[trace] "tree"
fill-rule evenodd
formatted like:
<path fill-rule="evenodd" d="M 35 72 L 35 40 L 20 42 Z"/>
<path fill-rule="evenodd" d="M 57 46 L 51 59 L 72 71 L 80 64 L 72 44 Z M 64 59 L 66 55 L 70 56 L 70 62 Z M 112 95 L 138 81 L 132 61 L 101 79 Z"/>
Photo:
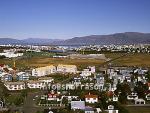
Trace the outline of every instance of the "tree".
<path fill-rule="evenodd" d="M 148 89 L 148 88 L 147 84 L 143 84 L 142 82 L 138 82 L 134 89 L 135 92 L 137 92 L 139 98 L 145 98 L 145 93 Z"/>

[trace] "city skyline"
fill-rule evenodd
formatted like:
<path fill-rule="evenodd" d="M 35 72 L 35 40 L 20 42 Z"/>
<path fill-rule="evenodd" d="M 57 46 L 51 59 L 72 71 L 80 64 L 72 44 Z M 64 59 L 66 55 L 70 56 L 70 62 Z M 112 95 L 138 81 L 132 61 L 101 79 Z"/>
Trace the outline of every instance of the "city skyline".
<path fill-rule="evenodd" d="M 18 39 L 33 38 L 39 38 L 62 39 L 67 39 L 72 38 L 78 36 L 111 34 L 121 32 L 150 32 L 150 12 L 149 14 L 150 9 L 149 4 L 150 6 L 150 0 L 125 0 L 121 1 L 117 0 L 77 0 L 61 0 L 63 1 L 55 0 L 47 0 L 43 1 L 39 0 L 12 0 L 14 1 L 6 0 L 0 0 L 0 38 L 14 38 Z"/>

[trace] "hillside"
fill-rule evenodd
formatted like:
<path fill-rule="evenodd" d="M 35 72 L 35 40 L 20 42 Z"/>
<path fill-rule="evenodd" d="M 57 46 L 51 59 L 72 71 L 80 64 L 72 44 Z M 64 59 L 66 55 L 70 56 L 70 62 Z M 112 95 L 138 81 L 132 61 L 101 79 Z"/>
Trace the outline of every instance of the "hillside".
<path fill-rule="evenodd" d="M 22 40 L 13 39 L 9 38 L 0 38 L 0 44 L 35 44 L 44 45 L 42 44 L 49 45 L 93 45 L 91 44 L 101 45 L 118 44 L 150 44 L 150 33 L 146 33 L 132 32 L 126 32 L 124 33 L 118 33 L 107 35 L 93 35 L 81 37 L 76 37 L 69 39 L 65 40 L 55 39 L 51 39 L 35 38 L 30 38 Z"/>
<path fill-rule="evenodd" d="M 97 44 L 103 45 L 112 44 L 142 44 L 140 43 L 144 44 L 147 43 L 145 44 L 150 44 L 150 33 L 144 33 L 130 32 L 127 32 L 123 33 L 119 33 L 108 35 L 94 35 L 82 37 L 77 37 L 70 39 L 64 41 L 59 44 L 70 45 L 82 45 Z"/>

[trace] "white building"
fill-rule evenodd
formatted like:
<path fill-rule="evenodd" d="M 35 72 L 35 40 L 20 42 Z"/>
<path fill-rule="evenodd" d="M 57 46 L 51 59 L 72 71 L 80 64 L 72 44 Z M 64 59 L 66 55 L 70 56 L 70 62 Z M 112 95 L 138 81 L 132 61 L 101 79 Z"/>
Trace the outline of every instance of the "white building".
<path fill-rule="evenodd" d="M 135 99 L 135 104 L 142 105 L 140 104 L 145 104 L 145 100 L 143 99 Z"/>
<path fill-rule="evenodd" d="M 8 90 L 21 90 L 26 89 L 25 84 L 24 82 L 5 82 L 4 84 Z"/>
<path fill-rule="evenodd" d="M 98 97 L 99 96 L 95 95 L 89 93 L 88 95 L 85 95 L 85 102 L 90 103 L 94 103 L 98 102 Z"/>
<path fill-rule="evenodd" d="M 47 84 L 51 83 L 55 80 L 51 77 L 42 77 L 38 79 L 38 80 Z"/>
<path fill-rule="evenodd" d="M 41 76 L 45 76 L 51 74 L 56 73 L 56 67 L 52 65 L 49 66 L 41 67 L 33 69 L 32 72 L 32 76 L 40 77 Z"/>
<path fill-rule="evenodd" d="M 145 100 L 150 100 L 150 94 L 147 94 L 145 98 L 147 99 Z"/>
<path fill-rule="evenodd" d="M 67 65 L 59 64 L 57 67 L 57 72 L 62 73 L 77 73 L 77 66 L 75 65 Z"/>
<path fill-rule="evenodd" d="M 109 112 L 107 113 L 118 113 L 119 111 L 114 109 L 114 106 L 113 105 L 109 105 L 108 108 L 108 110 L 105 110 Z"/>
<path fill-rule="evenodd" d="M 81 72 L 80 76 L 84 78 L 89 78 L 87 77 L 91 76 L 92 73 L 91 72 L 89 69 L 85 69 Z"/>
<path fill-rule="evenodd" d="M 95 66 L 89 66 L 88 69 L 90 69 L 91 73 L 95 73 L 96 69 L 95 70 Z"/>
<path fill-rule="evenodd" d="M 4 102 L 0 100 L 0 108 L 3 108 L 4 106 Z"/>
<path fill-rule="evenodd" d="M 4 56 L 8 58 L 11 58 L 23 56 L 23 53 L 17 53 L 11 52 L 8 52 L 4 53 L 0 53 L 0 56 Z"/>
<path fill-rule="evenodd" d="M 34 80 L 33 82 L 33 80 L 29 80 L 27 83 L 27 87 L 32 89 L 33 87 L 33 89 L 44 88 L 45 87 L 45 83 L 41 81 Z"/>
<path fill-rule="evenodd" d="M 138 97 L 137 93 L 131 93 L 131 95 L 128 95 L 127 98 L 129 100 L 133 100 L 138 99 Z"/>

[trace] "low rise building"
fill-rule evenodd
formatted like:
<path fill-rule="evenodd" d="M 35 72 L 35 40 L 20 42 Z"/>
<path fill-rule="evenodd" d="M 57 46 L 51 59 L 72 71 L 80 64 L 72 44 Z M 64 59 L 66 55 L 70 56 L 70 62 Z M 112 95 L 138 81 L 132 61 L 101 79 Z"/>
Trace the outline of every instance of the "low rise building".
<path fill-rule="evenodd" d="M 57 67 L 57 72 L 60 73 L 77 73 L 77 66 L 75 65 L 67 65 L 59 64 Z"/>
<path fill-rule="evenodd" d="M 45 76 L 51 74 L 56 73 L 56 67 L 52 65 L 49 66 L 41 67 L 33 69 L 32 72 L 32 76 L 40 77 L 41 76 Z"/>
<path fill-rule="evenodd" d="M 33 89 L 31 88 L 36 89 L 40 88 L 40 89 L 45 87 L 45 83 L 43 81 L 33 80 L 29 80 L 27 83 L 27 87 Z"/>
<path fill-rule="evenodd" d="M 0 108 L 3 108 L 4 106 L 4 102 L 0 100 Z"/>
<path fill-rule="evenodd" d="M 91 76 L 92 73 L 91 72 L 89 69 L 85 69 L 81 72 L 80 76 L 84 78 L 89 78 L 87 77 Z"/>
<path fill-rule="evenodd" d="M 38 79 L 38 80 L 47 84 L 51 83 L 55 80 L 51 77 L 42 77 Z"/>
<path fill-rule="evenodd" d="M 25 72 L 20 72 L 16 74 L 17 78 L 17 80 L 22 81 L 30 80 L 29 79 L 29 73 Z"/>
<path fill-rule="evenodd" d="M 143 99 L 135 99 L 135 104 L 138 105 L 145 104 L 145 100 Z"/>
<path fill-rule="evenodd" d="M 88 95 L 85 95 L 85 102 L 90 103 L 94 103 L 98 102 L 98 97 L 99 96 L 95 95 L 89 93 Z"/>
<path fill-rule="evenodd" d="M 4 82 L 8 82 L 12 81 L 13 78 L 11 74 L 5 73 L 3 73 L 1 77 L 1 81 Z"/>
<path fill-rule="evenodd" d="M 105 110 L 109 113 L 119 113 L 119 110 L 115 110 L 113 105 L 109 105 L 108 108 L 108 110 Z"/>
<path fill-rule="evenodd" d="M 24 82 L 5 82 L 4 84 L 8 90 L 13 90 L 11 91 L 16 90 L 21 90 L 26 89 L 25 84 Z"/>
<path fill-rule="evenodd" d="M 138 97 L 137 93 L 132 93 L 129 95 L 127 95 L 127 99 L 129 100 L 133 100 L 138 99 Z"/>
<path fill-rule="evenodd" d="M 71 101 L 71 109 L 75 110 L 78 109 L 84 110 L 85 108 L 85 101 Z"/>

